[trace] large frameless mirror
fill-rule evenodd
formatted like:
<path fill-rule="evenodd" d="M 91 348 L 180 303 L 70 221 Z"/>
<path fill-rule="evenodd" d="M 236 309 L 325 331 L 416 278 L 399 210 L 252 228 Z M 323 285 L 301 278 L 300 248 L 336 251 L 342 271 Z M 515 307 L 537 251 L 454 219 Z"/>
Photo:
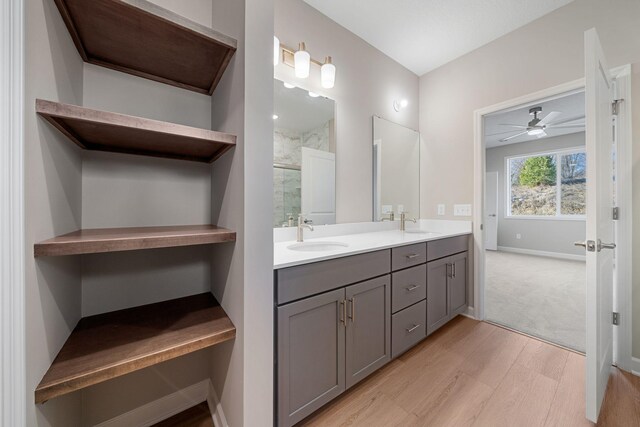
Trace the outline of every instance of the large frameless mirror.
<path fill-rule="evenodd" d="M 418 132 L 374 115 L 373 120 L 373 161 L 374 221 L 380 221 L 386 219 L 391 220 L 398 219 L 400 213 L 406 213 L 413 217 L 419 217 L 420 201 L 420 137 Z"/>
<path fill-rule="evenodd" d="M 336 220 L 335 175 L 336 149 L 335 126 L 335 102 L 330 99 L 274 79 L 274 145 L 273 162 L 274 198 L 273 227 L 297 226 L 298 215 L 303 214 L 306 221 L 315 225 L 334 224 Z"/>

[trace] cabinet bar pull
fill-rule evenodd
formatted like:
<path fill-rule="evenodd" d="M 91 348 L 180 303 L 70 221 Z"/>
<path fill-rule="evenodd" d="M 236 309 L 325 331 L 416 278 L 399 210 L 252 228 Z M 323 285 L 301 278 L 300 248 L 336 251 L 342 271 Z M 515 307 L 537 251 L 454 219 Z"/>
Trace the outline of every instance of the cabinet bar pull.
<path fill-rule="evenodd" d="M 415 254 L 410 254 L 406 255 L 407 260 L 408 259 L 412 259 L 416 258 L 420 256 L 419 254 L 413 253 Z"/>
<path fill-rule="evenodd" d="M 356 321 L 355 320 L 355 297 L 354 297 L 350 299 L 349 298 L 350 307 L 351 311 L 350 309 L 351 314 L 349 317 L 352 322 Z"/>
<path fill-rule="evenodd" d="M 411 333 L 417 329 L 422 325 L 420 324 L 414 324 L 414 326 L 410 328 L 406 329 L 407 334 L 408 333 Z"/>
<path fill-rule="evenodd" d="M 455 278 L 456 278 L 456 264 L 454 263 L 450 264 L 452 265 L 452 277 Z"/>
<path fill-rule="evenodd" d="M 342 300 L 339 304 L 340 304 L 340 322 L 344 325 L 346 326 L 346 301 Z"/>
<path fill-rule="evenodd" d="M 421 285 L 412 285 L 410 286 L 405 288 L 407 292 L 411 292 L 421 287 L 419 286 Z"/>

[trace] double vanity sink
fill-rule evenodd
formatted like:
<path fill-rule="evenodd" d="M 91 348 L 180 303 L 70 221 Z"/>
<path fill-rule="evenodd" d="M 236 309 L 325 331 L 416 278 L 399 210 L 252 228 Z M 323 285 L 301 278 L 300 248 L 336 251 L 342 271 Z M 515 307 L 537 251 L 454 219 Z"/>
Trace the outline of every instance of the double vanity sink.
<path fill-rule="evenodd" d="M 278 426 L 293 426 L 333 399 L 424 339 L 457 315 L 466 311 L 468 303 L 468 267 L 471 222 L 421 220 L 414 228 L 400 231 L 397 223 L 375 223 L 316 226 L 313 231 L 305 231 L 305 242 L 295 242 L 296 230 L 274 229 L 274 309 L 275 323 L 276 409 Z"/>

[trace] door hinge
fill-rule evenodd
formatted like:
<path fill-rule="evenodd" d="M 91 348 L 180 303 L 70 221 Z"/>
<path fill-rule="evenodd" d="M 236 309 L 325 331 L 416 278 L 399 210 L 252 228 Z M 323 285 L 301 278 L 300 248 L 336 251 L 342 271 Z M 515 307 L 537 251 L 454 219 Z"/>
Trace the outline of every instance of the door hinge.
<path fill-rule="evenodd" d="M 619 113 L 619 104 L 625 99 L 614 99 L 612 103 L 612 114 L 617 116 Z"/>
<path fill-rule="evenodd" d="M 484 224 L 480 224 L 480 230 L 483 231 L 484 229 Z"/>
<path fill-rule="evenodd" d="M 612 219 L 615 220 L 619 220 L 619 207 L 613 207 L 612 212 Z"/>
<path fill-rule="evenodd" d="M 613 325 L 619 325 L 620 323 L 620 314 L 617 312 L 613 312 L 612 315 L 612 319 Z"/>

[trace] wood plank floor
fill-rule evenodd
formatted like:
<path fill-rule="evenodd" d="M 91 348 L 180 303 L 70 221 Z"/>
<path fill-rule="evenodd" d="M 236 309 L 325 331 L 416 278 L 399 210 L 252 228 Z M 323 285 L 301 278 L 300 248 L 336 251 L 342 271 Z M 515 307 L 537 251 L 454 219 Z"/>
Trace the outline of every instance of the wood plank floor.
<path fill-rule="evenodd" d="M 552 426 L 565 427 L 594 425 L 585 419 L 584 394 L 584 356 L 487 323 L 460 316 L 432 336 L 299 424 L 299 426 L 365 426 L 369 427 L 470 426 Z M 598 426 L 640 426 L 640 378 L 613 368 Z"/>

